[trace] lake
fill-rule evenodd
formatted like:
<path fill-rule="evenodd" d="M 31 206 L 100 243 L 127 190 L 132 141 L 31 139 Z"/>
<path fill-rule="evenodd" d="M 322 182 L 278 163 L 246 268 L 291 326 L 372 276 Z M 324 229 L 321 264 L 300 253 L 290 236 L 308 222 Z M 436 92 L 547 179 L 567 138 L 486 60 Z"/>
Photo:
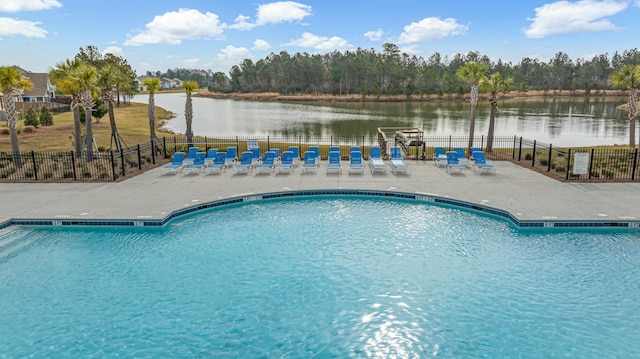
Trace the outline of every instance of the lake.
<path fill-rule="evenodd" d="M 199 136 L 310 136 L 314 137 L 345 136 L 363 136 L 375 138 L 378 127 L 416 127 L 422 129 L 427 136 L 464 136 L 468 134 L 470 107 L 469 102 L 401 102 L 387 103 L 357 102 L 353 103 L 333 102 L 319 102 L 301 103 L 246 101 L 193 97 L 193 132 Z M 596 98 L 566 98 L 512 99 L 499 102 L 499 110 L 496 116 L 495 136 L 516 136 L 560 146 L 581 146 L 627 144 L 629 135 L 627 113 L 616 107 L 627 102 L 625 97 L 600 97 Z M 174 113 L 177 117 L 167 122 L 166 127 L 177 134 L 186 132 L 184 110 L 186 95 L 182 93 L 155 94 L 156 105 Z M 487 135 L 490 107 L 485 99 L 477 106 L 475 135 Z M 134 96 L 133 102 L 148 103 L 148 94 Z"/>

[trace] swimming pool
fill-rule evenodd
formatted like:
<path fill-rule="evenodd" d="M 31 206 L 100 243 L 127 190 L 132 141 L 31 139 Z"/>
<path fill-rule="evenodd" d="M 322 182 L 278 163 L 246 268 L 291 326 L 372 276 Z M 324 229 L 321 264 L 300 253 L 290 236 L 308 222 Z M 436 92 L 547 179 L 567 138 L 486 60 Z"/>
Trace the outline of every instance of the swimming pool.
<path fill-rule="evenodd" d="M 0 357 L 291 357 L 480 357 L 632 357 L 640 351 L 640 238 L 637 233 L 517 232 L 506 223 L 460 211 L 420 203 L 389 200 L 327 198 L 319 200 L 287 200 L 231 207 L 176 220 L 165 228 L 25 228 L 12 234 L 33 242 L 29 246 L 0 260 Z"/>

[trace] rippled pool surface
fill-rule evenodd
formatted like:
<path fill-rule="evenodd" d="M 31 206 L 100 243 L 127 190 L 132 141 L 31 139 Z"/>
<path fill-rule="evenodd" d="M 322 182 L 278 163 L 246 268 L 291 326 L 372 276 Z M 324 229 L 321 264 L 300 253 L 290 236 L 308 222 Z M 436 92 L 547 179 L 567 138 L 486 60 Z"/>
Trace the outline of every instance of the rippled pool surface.
<path fill-rule="evenodd" d="M 377 358 L 456 357 L 514 358 L 519 357 L 631 358 L 640 354 L 640 236 L 636 233 L 518 233 L 505 223 L 459 211 L 413 203 L 359 199 L 327 199 L 261 203 L 211 212 L 176 221 L 165 229 L 25 229 L 13 234 L 39 239 L 20 251 L 0 259 L 0 357 L 133 357 L 310 358 L 373 357 Z"/>

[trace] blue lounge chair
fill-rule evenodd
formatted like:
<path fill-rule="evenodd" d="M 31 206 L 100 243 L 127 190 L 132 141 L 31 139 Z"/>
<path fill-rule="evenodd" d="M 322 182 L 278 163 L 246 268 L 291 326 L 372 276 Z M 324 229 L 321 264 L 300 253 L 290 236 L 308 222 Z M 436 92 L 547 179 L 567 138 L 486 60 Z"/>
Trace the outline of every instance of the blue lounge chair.
<path fill-rule="evenodd" d="M 218 149 L 210 149 L 207 151 L 207 155 L 205 158 L 204 163 L 205 161 L 205 166 L 208 166 L 214 163 L 217 152 L 218 154 Z"/>
<path fill-rule="evenodd" d="M 261 158 L 261 148 L 259 147 L 254 147 L 250 149 L 250 150 L 252 154 L 252 163 L 254 166 L 258 164 L 260 162 Z"/>
<path fill-rule="evenodd" d="M 329 153 L 334 152 L 338 152 L 340 155 L 341 157 L 341 151 L 339 146 L 330 146 L 329 151 Z"/>
<path fill-rule="evenodd" d="M 258 165 L 256 166 L 256 170 L 260 173 L 267 171 L 270 173 L 274 171 L 273 170 L 276 164 L 275 160 L 276 156 L 275 152 L 271 151 L 268 151 L 264 153 L 264 154 L 262 162 Z"/>
<path fill-rule="evenodd" d="M 204 170 L 205 174 L 206 175 L 207 175 L 215 171 L 219 172 L 219 174 L 225 173 L 224 172 L 226 168 L 226 153 L 224 152 L 218 152 L 215 158 L 213 163 L 206 166 Z"/>
<path fill-rule="evenodd" d="M 241 154 L 241 158 L 240 163 L 238 163 L 235 167 L 235 174 L 237 174 L 243 170 L 246 174 L 250 173 L 253 166 L 252 157 L 253 157 L 253 153 L 249 151 L 246 151 Z"/>
<path fill-rule="evenodd" d="M 436 166 L 438 167 L 441 165 L 446 166 L 447 161 L 447 157 L 446 152 L 444 147 L 435 147 L 434 150 L 434 155 L 433 159 Z"/>
<path fill-rule="evenodd" d="M 456 170 L 460 172 L 466 171 L 466 167 L 459 163 L 457 154 L 453 151 L 448 151 L 446 152 L 447 158 L 447 163 L 446 170 L 447 168 L 447 173 L 451 174 L 451 171 Z"/>
<path fill-rule="evenodd" d="M 471 154 L 473 154 L 473 168 L 476 173 L 485 172 L 494 174 L 496 173 L 496 169 L 492 164 L 488 163 L 482 151 L 475 151 Z"/>
<path fill-rule="evenodd" d="M 459 163 L 465 166 L 469 167 L 472 165 L 472 161 L 469 159 L 465 157 L 465 152 L 463 148 L 457 147 L 453 149 L 456 154 L 458 158 Z"/>
<path fill-rule="evenodd" d="M 280 161 L 280 149 L 278 148 L 272 148 L 268 151 L 270 151 L 274 152 L 275 155 L 274 162 L 277 163 Z"/>
<path fill-rule="evenodd" d="M 387 174 L 387 167 L 383 160 L 381 156 L 381 151 L 380 147 L 375 146 L 370 148 L 369 164 L 370 168 L 372 174 L 377 171 L 381 171 Z"/>
<path fill-rule="evenodd" d="M 185 153 L 183 152 L 177 152 L 173 155 L 171 164 L 162 167 L 163 171 L 163 174 L 168 174 L 172 172 L 173 172 L 177 175 L 182 170 L 184 165 L 183 162 L 185 157 Z"/>
<path fill-rule="evenodd" d="M 291 151 L 293 154 L 293 162 L 294 166 L 297 165 L 300 160 L 299 152 L 299 148 L 296 146 L 289 146 L 288 151 Z M 284 157 L 284 154 L 283 155 Z"/>
<path fill-rule="evenodd" d="M 391 155 L 390 162 L 392 171 L 395 176 L 399 171 L 410 175 L 410 167 L 405 163 L 401 152 L 401 148 L 397 146 L 393 146 L 395 147 L 391 147 Z"/>
<path fill-rule="evenodd" d="M 341 161 L 341 157 L 339 152 L 334 151 L 329 153 L 327 165 L 327 173 L 333 170 L 337 170 L 340 175 L 341 173 L 341 168 L 342 170 Z"/>
<path fill-rule="evenodd" d="M 280 163 L 280 164 L 277 165 L 277 173 L 279 173 L 284 170 L 289 171 L 287 172 L 291 173 L 293 172 L 294 164 L 294 152 L 290 151 L 284 151 L 282 155 L 282 159 Z"/>
<path fill-rule="evenodd" d="M 206 153 L 202 152 L 197 152 L 193 163 L 185 166 L 183 170 L 183 175 L 195 173 L 199 174 L 203 172 L 202 171 L 204 167 L 204 160 L 206 157 Z"/>
<path fill-rule="evenodd" d="M 304 154 L 304 161 L 302 165 L 302 173 L 304 173 L 308 171 L 313 171 L 314 175 L 318 173 L 317 172 L 318 165 L 316 161 L 316 156 L 315 152 L 311 151 L 305 151 Z"/>
<path fill-rule="evenodd" d="M 198 147 L 189 147 L 187 153 L 187 154 L 183 162 L 184 162 L 185 167 L 187 165 L 193 164 L 195 160 L 196 155 L 199 151 Z"/>
<path fill-rule="evenodd" d="M 309 146 L 309 151 L 313 152 L 315 155 L 315 162 L 318 163 L 321 161 L 320 155 L 320 151 L 319 146 Z"/>
<path fill-rule="evenodd" d="M 227 147 L 226 152 L 227 157 L 226 158 L 226 165 L 229 166 L 233 166 L 237 161 L 237 148 L 235 147 Z"/>
<path fill-rule="evenodd" d="M 364 168 L 362 155 L 360 151 L 352 151 L 350 155 L 349 172 L 354 171 L 359 171 L 363 176 L 364 174 Z"/>

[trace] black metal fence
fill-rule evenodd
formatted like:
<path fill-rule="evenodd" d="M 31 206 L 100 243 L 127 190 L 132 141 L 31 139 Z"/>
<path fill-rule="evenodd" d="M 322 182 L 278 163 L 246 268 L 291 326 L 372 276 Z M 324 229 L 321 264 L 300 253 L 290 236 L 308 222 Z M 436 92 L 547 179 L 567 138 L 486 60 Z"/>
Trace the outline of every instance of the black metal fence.
<path fill-rule="evenodd" d="M 263 152 L 276 148 L 283 152 L 291 146 L 297 146 L 301 154 L 311 146 L 320 146 L 320 157 L 327 158 L 330 146 L 340 146 L 343 154 L 348 156 L 350 146 L 360 146 L 364 159 L 368 158 L 371 146 L 384 145 L 383 153 L 388 153 L 389 148 L 398 144 L 393 141 L 381 144 L 376 137 L 315 137 L 305 136 L 289 137 L 263 136 L 197 137 L 189 144 L 184 136 L 161 137 L 154 146 L 148 143 L 119 151 L 110 151 L 89 153 L 59 152 L 23 152 L 19 154 L 21 166 L 16 166 L 13 154 L 9 152 L 0 152 L 0 182 L 17 182 L 40 181 L 52 182 L 93 181 L 101 182 L 121 180 L 166 162 L 175 152 L 185 151 L 192 145 L 205 152 L 213 148 L 223 151 L 232 146 L 240 153 L 247 150 L 252 142 L 260 147 Z M 476 136 L 473 145 L 481 148 L 489 159 L 511 161 L 561 180 L 574 181 L 640 181 L 640 166 L 637 149 L 603 148 L 556 148 L 551 145 L 514 136 L 502 136 L 494 137 L 491 150 L 487 149 L 486 136 Z M 467 148 L 468 136 L 425 136 L 420 146 L 409 146 L 404 156 L 419 160 L 432 160 L 435 147 L 443 147 L 448 150 L 458 147 Z"/>

